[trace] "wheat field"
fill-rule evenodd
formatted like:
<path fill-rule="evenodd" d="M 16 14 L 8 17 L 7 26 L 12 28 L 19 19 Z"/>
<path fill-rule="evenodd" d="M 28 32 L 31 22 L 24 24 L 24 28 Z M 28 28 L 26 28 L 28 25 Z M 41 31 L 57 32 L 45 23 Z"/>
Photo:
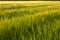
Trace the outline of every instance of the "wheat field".
<path fill-rule="evenodd" d="M 55 5 L 52 1 L 52 4 L 45 4 L 46 2 L 44 4 L 40 3 L 42 5 L 36 5 L 32 3 L 30 4 L 32 5 L 27 4 L 29 5 L 25 5 L 25 2 L 23 6 L 23 4 L 15 3 L 16 4 L 12 3 L 8 3 L 10 4 L 6 3 L 8 4 L 2 3 L 0 5 L 0 40 L 60 40 L 60 4 L 59 3 L 55 3 Z"/>

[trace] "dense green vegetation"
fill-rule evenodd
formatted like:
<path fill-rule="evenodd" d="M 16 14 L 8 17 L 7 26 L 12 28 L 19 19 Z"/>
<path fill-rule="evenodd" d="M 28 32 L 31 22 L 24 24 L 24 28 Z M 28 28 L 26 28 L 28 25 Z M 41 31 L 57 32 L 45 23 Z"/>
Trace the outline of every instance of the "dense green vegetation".
<path fill-rule="evenodd" d="M 0 40 L 60 40 L 60 5 L 41 5 L 31 6 L 17 5 L 13 5 L 15 6 L 11 5 L 5 5 L 7 4 L 1 5 L 0 3 Z"/>

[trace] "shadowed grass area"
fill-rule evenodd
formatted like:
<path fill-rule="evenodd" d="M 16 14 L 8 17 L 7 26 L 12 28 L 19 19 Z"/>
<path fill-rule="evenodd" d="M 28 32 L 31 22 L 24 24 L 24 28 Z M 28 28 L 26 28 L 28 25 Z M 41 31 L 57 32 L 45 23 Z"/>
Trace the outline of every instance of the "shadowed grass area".
<path fill-rule="evenodd" d="M 44 7 L 44 5 L 30 6 L 25 6 L 23 5 L 22 7 L 18 5 L 17 5 L 13 7 L 12 8 L 12 4 L 10 7 L 6 7 L 6 5 L 4 8 L 0 8 L 0 40 L 60 40 L 60 5 L 53 5 L 55 6 L 49 5 L 45 5 Z M 7 4 L 7 6 L 8 6 L 8 5 Z M 18 9 L 18 7 L 19 7 L 19 8 Z M 3 9 L 3 10 L 2 11 L 2 9 Z"/>

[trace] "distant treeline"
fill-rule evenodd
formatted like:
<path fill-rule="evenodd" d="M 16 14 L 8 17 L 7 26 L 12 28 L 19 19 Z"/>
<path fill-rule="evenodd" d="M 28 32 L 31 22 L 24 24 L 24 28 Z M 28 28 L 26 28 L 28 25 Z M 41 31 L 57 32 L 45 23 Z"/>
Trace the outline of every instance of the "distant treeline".
<path fill-rule="evenodd" d="M 1 1 L 60 1 L 60 0 L 0 0 Z"/>

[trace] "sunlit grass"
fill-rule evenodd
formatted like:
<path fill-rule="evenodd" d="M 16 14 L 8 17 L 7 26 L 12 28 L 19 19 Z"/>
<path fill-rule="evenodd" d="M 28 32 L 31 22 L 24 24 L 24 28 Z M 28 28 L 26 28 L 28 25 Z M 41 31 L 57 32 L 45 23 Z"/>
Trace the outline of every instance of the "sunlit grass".
<path fill-rule="evenodd" d="M 18 5 L 15 6 L 11 5 L 9 6 L 11 7 L 7 7 L 8 5 L 7 6 L 3 6 L 3 9 L 0 4 L 0 40 L 60 40 L 60 5 L 52 5 L 54 6 L 50 5 L 38 5 L 34 6 L 36 5 L 33 6 L 29 5 L 31 6 L 26 6 L 22 5 L 22 7 Z"/>

